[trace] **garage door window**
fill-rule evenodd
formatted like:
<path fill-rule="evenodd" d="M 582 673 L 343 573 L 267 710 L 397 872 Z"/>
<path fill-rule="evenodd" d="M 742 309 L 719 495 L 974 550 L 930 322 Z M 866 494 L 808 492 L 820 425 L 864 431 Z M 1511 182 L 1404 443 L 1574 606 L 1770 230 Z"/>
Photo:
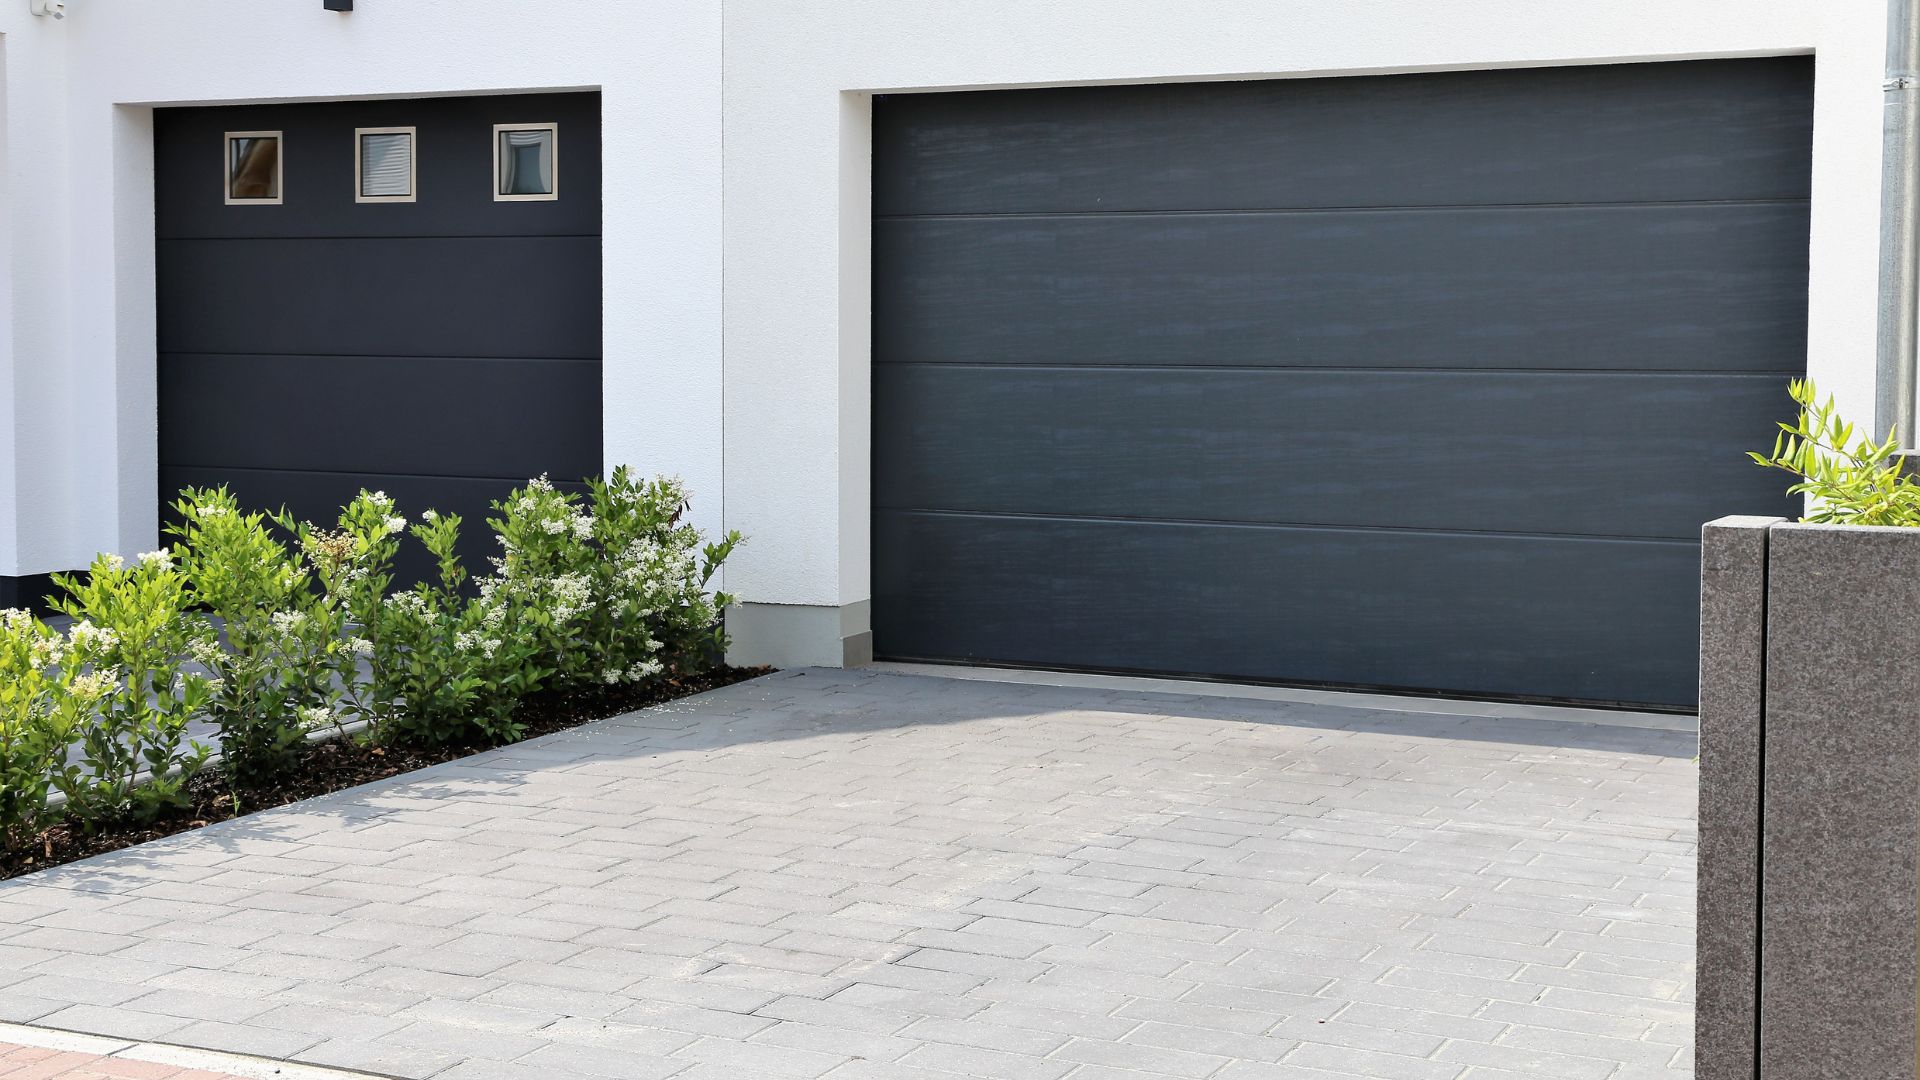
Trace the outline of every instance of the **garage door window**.
<path fill-rule="evenodd" d="M 363 203 L 415 202 L 415 129 L 411 127 L 356 128 L 356 201 Z"/>
<path fill-rule="evenodd" d="M 282 201 L 282 133 L 278 131 L 228 132 L 225 137 L 226 153 L 226 202 L 230 205 L 279 205 Z"/>
<path fill-rule="evenodd" d="M 499 201 L 551 201 L 557 199 L 557 124 L 495 125 L 495 198 Z"/>

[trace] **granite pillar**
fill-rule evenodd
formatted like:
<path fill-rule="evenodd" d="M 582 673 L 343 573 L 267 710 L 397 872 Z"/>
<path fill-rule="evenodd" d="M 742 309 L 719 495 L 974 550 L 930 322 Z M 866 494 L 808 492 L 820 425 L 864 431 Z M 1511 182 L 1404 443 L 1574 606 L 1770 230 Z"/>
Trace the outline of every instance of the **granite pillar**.
<path fill-rule="evenodd" d="M 1915 1080 L 1920 1049 L 1920 530 L 1778 523 L 1768 530 L 1762 786 L 1759 1072 L 1760 1080 Z"/>
<path fill-rule="evenodd" d="M 1754 1080 L 1757 1055 L 1761 777 L 1766 631 L 1766 582 L 1769 531 L 1781 518 L 1728 517 L 1706 525 L 1702 538 L 1700 737 L 1701 768 L 1699 801 L 1700 843 L 1697 923 L 1696 1080 Z"/>

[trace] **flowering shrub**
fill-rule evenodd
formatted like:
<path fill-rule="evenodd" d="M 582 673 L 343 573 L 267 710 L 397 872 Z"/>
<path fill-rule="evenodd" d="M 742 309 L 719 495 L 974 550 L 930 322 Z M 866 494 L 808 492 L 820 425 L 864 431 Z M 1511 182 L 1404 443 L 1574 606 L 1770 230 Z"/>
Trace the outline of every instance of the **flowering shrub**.
<path fill-rule="evenodd" d="M 0 850 L 12 850 L 41 829 L 55 814 L 49 809 L 49 794 L 64 781 L 71 783 L 69 754 L 92 710 L 92 698 L 75 690 L 76 680 L 85 680 L 85 658 L 57 633 L 21 609 L 0 610 Z"/>
<path fill-rule="evenodd" d="M 411 524 L 388 495 L 363 491 L 330 527 L 246 511 L 225 488 L 185 490 L 177 502 L 172 547 L 127 560 L 102 554 L 85 575 L 55 576 L 66 596 L 54 605 L 74 621 L 64 636 L 22 611 L 0 611 L 0 849 L 25 841 L 63 812 L 83 824 L 144 819 L 187 802 L 187 781 L 209 761 L 209 748 L 188 737 L 188 722 L 202 718 L 217 729 L 226 779 L 237 789 L 265 783 L 288 768 L 311 731 L 362 720 L 372 742 L 429 746 L 495 743 L 521 737 L 518 710 L 528 696 L 546 689 L 631 684 L 711 667 L 725 643 L 719 616 L 730 600 L 705 589 L 740 537 L 707 543 L 683 520 L 688 497 L 677 480 L 640 481 L 621 468 L 584 498 L 537 479 L 494 506 L 501 554 L 476 582 L 455 555 L 462 521 L 427 509 Z M 396 590 L 394 563 L 406 543 L 418 543 L 436 563 L 433 579 Z M 66 799 L 63 811 L 49 807 L 55 791 Z"/>
<path fill-rule="evenodd" d="M 205 631 L 200 618 L 190 613 L 187 583 L 164 550 L 144 554 L 131 566 L 115 555 L 99 555 L 84 577 L 56 575 L 55 580 L 69 595 L 54 605 L 74 620 L 67 643 L 83 657 L 88 671 L 73 678 L 70 692 L 94 710 L 79 739 L 82 767 L 63 779 L 62 788 L 74 813 L 84 821 L 123 816 L 143 819 L 171 806 L 184 805 L 185 782 L 205 763 L 211 748 L 185 737 L 189 721 L 207 708 L 214 688 L 210 677 L 186 670 L 193 650 Z"/>
<path fill-rule="evenodd" d="M 674 670 L 710 665 L 726 645 L 718 618 L 732 598 L 705 592 L 708 582 L 741 539 L 737 532 L 704 546 L 698 531 L 683 521 L 688 499 L 683 484 L 673 479 L 638 480 L 623 466 L 604 481 L 592 481 L 589 500 L 558 490 L 542 477 L 494 506 L 500 517 L 489 520 L 504 551 L 495 560 L 495 575 L 481 583 L 483 597 L 509 596 L 532 615 L 529 624 L 543 653 L 543 663 L 552 667 L 564 685 L 638 683 Z"/>
<path fill-rule="evenodd" d="M 201 623 L 189 648 L 192 656 L 214 676 L 205 715 L 218 729 L 224 769 L 238 784 L 257 783 L 285 769 L 310 728 L 333 723 L 339 695 L 334 654 L 344 650 L 341 609 L 331 597 L 314 589 L 311 574 L 270 531 L 266 515 L 244 512 L 226 489 L 188 489 L 175 504 L 179 522 L 168 530 L 177 540 L 170 554 L 190 587 L 192 599 L 214 617 L 215 623 Z"/>
<path fill-rule="evenodd" d="M 380 720 L 384 736 L 411 742 L 507 741 L 520 737 L 522 730 L 512 715 L 524 695 L 540 687 L 552 671 L 537 664 L 537 647 L 510 597 L 491 592 L 471 600 L 460 592 L 467 573 L 454 554 L 459 535 L 460 517 L 427 512 L 411 532 L 436 560 L 437 579 L 388 596 L 377 610 L 368 611 L 364 624 L 375 628 L 372 680 L 386 709 Z"/>
<path fill-rule="evenodd" d="M 343 640 L 332 654 L 334 683 L 343 690 L 338 718 L 362 720 L 371 727 L 398 708 L 399 692 L 390 673 L 396 667 L 395 642 L 386 639 L 382 615 L 393 580 L 392 565 L 408 525 L 386 493 L 363 491 L 341 511 L 335 531 L 283 516 L 282 525 L 294 535 L 302 558 L 323 597 L 343 615 Z"/>

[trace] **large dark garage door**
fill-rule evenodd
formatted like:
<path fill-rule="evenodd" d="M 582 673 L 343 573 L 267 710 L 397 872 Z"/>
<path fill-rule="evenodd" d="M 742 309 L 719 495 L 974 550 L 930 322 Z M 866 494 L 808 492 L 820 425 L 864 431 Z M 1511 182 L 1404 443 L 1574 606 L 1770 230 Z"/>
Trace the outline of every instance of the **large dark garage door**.
<path fill-rule="evenodd" d="M 881 655 L 1674 706 L 1695 702 L 1698 527 L 1722 513 L 1789 513 L 1780 482 L 1743 460 L 1786 408 L 1785 379 L 1804 370 L 1812 65 L 1807 57 L 1407 76 L 894 96 L 875 101 L 874 338 L 874 642 Z"/>
<path fill-rule="evenodd" d="M 156 111 L 160 484 L 165 500 L 183 485 L 229 484 L 246 502 L 327 523 L 361 487 L 388 491 L 410 512 L 432 507 L 466 516 L 470 555 L 486 554 L 486 503 L 534 475 L 580 480 L 601 468 L 600 120 L 598 94 L 580 94 L 170 109 Z M 227 201 L 228 132 L 276 132 L 281 137 L 279 201 Z M 532 134 L 508 137 L 507 146 L 529 155 L 550 123 L 558 171 L 522 174 L 511 190 L 544 190 L 554 197 L 498 199 L 497 124 Z M 366 146 L 366 189 L 356 168 L 357 131 L 413 128 L 412 179 L 393 141 L 375 138 Z M 414 201 L 358 201 L 366 193 L 409 191 Z M 266 195 L 264 167 L 243 196 Z"/>

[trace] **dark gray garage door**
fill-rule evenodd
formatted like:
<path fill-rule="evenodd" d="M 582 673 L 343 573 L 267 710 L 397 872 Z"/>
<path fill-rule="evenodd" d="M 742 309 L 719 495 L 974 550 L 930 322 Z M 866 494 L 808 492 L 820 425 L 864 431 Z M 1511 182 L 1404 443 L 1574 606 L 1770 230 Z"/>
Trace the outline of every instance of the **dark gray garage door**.
<path fill-rule="evenodd" d="M 896 96 L 875 102 L 874 361 L 874 642 L 881 655 L 1674 706 L 1695 702 L 1698 527 L 1722 513 L 1790 513 L 1779 482 L 1743 460 L 1783 411 L 1785 379 L 1804 370 L 1812 65 L 1808 57 L 1409 76 Z"/>
<path fill-rule="evenodd" d="M 598 94 L 574 94 L 158 110 L 156 120 L 160 484 L 163 501 L 184 485 L 229 484 L 246 502 L 327 523 L 361 487 L 389 492 L 411 513 L 431 506 L 467 517 L 470 556 L 489 554 L 483 521 L 488 501 L 535 475 L 580 481 L 601 468 L 600 120 Z M 355 132 L 370 128 L 414 128 L 412 202 L 359 202 Z M 497 200 L 496 124 L 531 130 L 554 124 L 557 173 L 538 180 L 554 198 Z M 228 203 L 226 134 L 277 131 L 283 140 L 279 202 Z M 368 153 L 370 191 L 405 190 L 405 160 Z"/>

